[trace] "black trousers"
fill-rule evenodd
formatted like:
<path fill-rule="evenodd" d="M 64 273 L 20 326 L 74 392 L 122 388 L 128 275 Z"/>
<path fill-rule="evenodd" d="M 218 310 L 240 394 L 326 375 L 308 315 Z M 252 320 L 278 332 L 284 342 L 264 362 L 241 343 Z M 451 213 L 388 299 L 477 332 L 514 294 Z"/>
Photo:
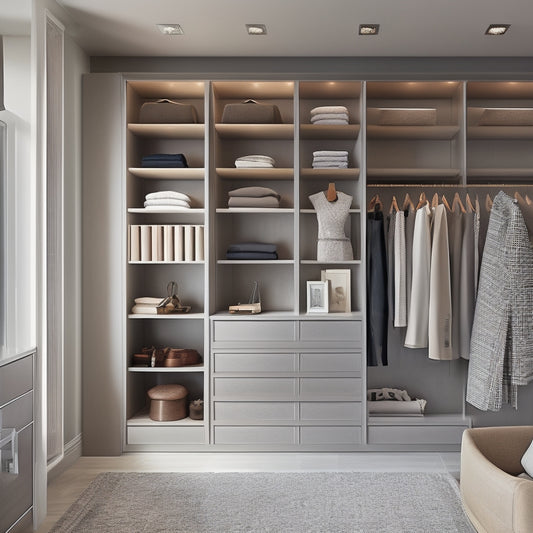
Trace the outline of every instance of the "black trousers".
<path fill-rule="evenodd" d="M 387 268 L 387 259 L 384 228 L 384 217 L 382 211 L 375 211 L 367 214 L 367 247 L 366 264 L 367 270 L 366 274 L 367 294 L 367 366 L 373 366 L 388 365 L 387 348 L 388 322 Z"/>

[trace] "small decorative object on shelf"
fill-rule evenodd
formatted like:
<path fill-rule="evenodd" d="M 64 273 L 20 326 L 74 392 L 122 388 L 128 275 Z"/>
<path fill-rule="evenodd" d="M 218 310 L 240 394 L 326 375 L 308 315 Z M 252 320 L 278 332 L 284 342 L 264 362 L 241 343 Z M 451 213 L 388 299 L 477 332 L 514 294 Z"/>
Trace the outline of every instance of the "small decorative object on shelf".
<path fill-rule="evenodd" d="M 204 401 L 201 399 L 196 399 L 191 401 L 189 407 L 189 417 L 193 420 L 203 420 L 204 416 Z"/>
<path fill-rule="evenodd" d="M 178 287 L 177 283 L 174 281 L 170 281 L 167 286 L 167 297 L 161 301 L 157 308 L 157 314 L 184 313 L 190 312 L 191 306 L 186 306 L 182 305 L 177 295 Z"/>
<path fill-rule="evenodd" d="M 329 312 L 343 312 L 347 313 L 351 312 L 351 271 L 348 269 L 327 269 L 321 271 L 321 281 L 329 281 Z"/>
<path fill-rule="evenodd" d="M 174 421 L 186 418 L 187 414 L 186 399 L 189 391 L 183 385 L 177 384 L 163 384 L 155 386 L 148 390 L 147 394 L 150 399 L 150 408 L 149 415 L 152 420 L 159 421 Z"/>
<path fill-rule="evenodd" d="M 143 348 L 140 353 L 134 354 L 132 360 L 133 366 L 156 367 L 180 367 L 194 365 L 201 363 L 201 357 L 197 350 L 193 349 L 164 347 L 165 348 L 156 348 L 152 346 Z"/>
<path fill-rule="evenodd" d="M 248 304 L 243 304 L 239 303 L 236 305 L 229 306 L 229 312 L 233 314 L 256 314 L 261 313 L 261 300 L 259 286 L 257 281 L 255 281 L 252 290 L 249 300 Z"/>
<path fill-rule="evenodd" d="M 329 295 L 328 293 L 329 281 L 307 281 L 307 313 L 328 313 L 328 307 Z"/>

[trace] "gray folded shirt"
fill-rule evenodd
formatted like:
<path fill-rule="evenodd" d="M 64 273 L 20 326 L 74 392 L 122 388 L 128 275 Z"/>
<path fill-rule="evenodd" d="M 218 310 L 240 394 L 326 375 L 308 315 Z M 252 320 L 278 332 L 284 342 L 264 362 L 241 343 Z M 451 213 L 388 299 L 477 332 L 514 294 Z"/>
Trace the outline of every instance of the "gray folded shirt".
<path fill-rule="evenodd" d="M 275 208 L 279 207 L 279 199 L 273 196 L 267 196 L 258 198 L 254 197 L 230 197 L 228 203 L 228 207 L 246 207 L 257 208 L 261 207 L 266 208 Z"/>
<path fill-rule="evenodd" d="M 245 197 L 258 198 L 270 196 L 280 199 L 280 195 L 274 190 L 269 188 L 256 186 L 250 187 L 245 187 L 229 191 L 228 195 L 231 197 Z"/>

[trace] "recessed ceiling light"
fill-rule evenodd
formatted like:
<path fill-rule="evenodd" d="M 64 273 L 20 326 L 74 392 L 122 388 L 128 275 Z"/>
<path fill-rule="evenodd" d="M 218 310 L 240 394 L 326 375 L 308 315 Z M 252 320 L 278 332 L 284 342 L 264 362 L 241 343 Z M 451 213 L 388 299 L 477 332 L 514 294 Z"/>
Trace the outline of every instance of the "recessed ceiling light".
<path fill-rule="evenodd" d="M 266 25 L 262 24 L 246 24 L 247 31 L 249 35 L 266 35 L 267 33 Z"/>
<path fill-rule="evenodd" d="M 182 35 L 184 34 L 183 30 L 179 24 L 156 24 L 156 25 L 162 34 L 167 35 Z"/>
<path fill-rule="evenodd" d="M 359 25 L 359 35 L 377 35 L 379 32 L 379 24 L 363 24 Z"/>
<path fill-rule="evenodd" d="M 506 33 L 509 29 L 510 28 L 510 24 L 491 24 L 487 29 L 485 32 L 486 35 L 502 35 Z"/>

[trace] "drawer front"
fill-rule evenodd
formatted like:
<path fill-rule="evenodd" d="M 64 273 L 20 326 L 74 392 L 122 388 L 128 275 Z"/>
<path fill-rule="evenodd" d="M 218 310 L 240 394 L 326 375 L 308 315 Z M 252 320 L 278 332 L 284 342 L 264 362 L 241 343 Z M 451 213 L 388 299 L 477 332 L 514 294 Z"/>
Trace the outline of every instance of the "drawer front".
<path fill-rule="evenodd" d="M 226 341 L 243 342 L 255 342 L 292 341 L 296 340 L 295 321 L 267 321 L 237 320 L 235 321 L 213 321 L 213 342 L 222 342 Z"/>
<path fill-rule="evenodd" d="M 128 444 L 147 444 L 151 445 L 158 444 L 180 445 L 193 444 L 204 444 L 204 428 L 200 426 L 194 427 L 183 427 L 169 426 L 165 427 L 143 426 L 132 426 L 127 428 L 127 436 Z"/>
<path fill-rule="evenodd" d="M 354 342 L 357 346 L 361 345 L 361 321 L 338 321 L 326 320 L 322 321 L 314 320 L 306 320 L 300 322 L 300 339 L 303 341 L 323 341 Z"/>
<path fill-rule="evenodd" d="M 300 378 L 300 395 L 307 397 L 312 397 L 318 399 L 325 397 L 336 397 L 340 396 L 349 398 L 358 401 L 362 400 L 362 380 L 359 378 Z"/>
<path fill-rule="evenodd" d="M 293 372 L 297 371 L 296 354 L 265 354 L 261 353 L 245 354 L 214 353 L 214 372 Z"/>
<path fill-rule="evenodd" d="M 0 467 L 0 494 L 2 495 L 0 519 L 0 531 L 7 531 L 11 525 L 15 522 L 27 511 L 31 508 L 33 495 L 33 424 L 18 433 L 19 473 L 15 474 L 5 472 Z M 2 461 L 4 458 L 4 451 L 8 448 L 2 448 Z"/>
<path fill-rule="evenodd" d="M 318 444 L 342 444 L 346 445 L 351 444 L 361 444 L 361 428 L 357 426 L 346 427 L 340 426 L 326 426 L 322 427 L 300 427 L 300 440 L 302 445 Z"/>
<path fill-rule="evenodd" d="M 33 389 L 33 357 L 29 356 L 0 367 L 0 406 Z"/>
<path fill-rule="evenodd" d="M 302 353 L 300 356 L 300 370 L 303 372 L 361 372 L 361 352 L 353 353 Z"/>
<path fill-rule="evenodd" d="M 361 424 L 362 418 L 362 404 L 357 402 L 302 402 L 300 405 L 300 416 L 301 420 L 306 421 L 331 420 L 348 421 L 352 423 Z"/>
<path fill-rule="evenodd" d="M 280 426 L 265 427 L 245 426 L 240 427 L 230 426 L 216 426 L 214 429 L 214 438 L 215 444 L 250 445 L 292 445 L 297 444 L 297 428 Z"/>
<path fill-rule="evenodd" d="M 293 421 L 297 420 L 297 404 L 290 402 L 214 402 L 214 412 L 213 416 L 215 422 L 226 422 L 246 420 L 263 421 L 282 420 Z"/>
<path fill-rule="evenodd" d="M 257 395 L 263 397 L 271 397 L 275 399 L 281 395 L 290 396 L 295 396 L 297 391 L 297 380 L 292 378 L 214 378 L 214 397 L 235 397 L 241 395 Z"/>
<path fill-rule="evenodd" d="M 20 397 L 16 400 L 6 405 L 0 409 L 0 428 L 14 428 L 19 431 L 33 421 L 33 392 L 29 392 Z"/>
<path fill-rule="evenodd" d="M 424 427 L 410 426 L 368 426 L 368 440 L 369 444 L 403 444 L 407 445 L 422 444 L 453 444 L 460 445 L 465 426 L 428 426 Z"/>

